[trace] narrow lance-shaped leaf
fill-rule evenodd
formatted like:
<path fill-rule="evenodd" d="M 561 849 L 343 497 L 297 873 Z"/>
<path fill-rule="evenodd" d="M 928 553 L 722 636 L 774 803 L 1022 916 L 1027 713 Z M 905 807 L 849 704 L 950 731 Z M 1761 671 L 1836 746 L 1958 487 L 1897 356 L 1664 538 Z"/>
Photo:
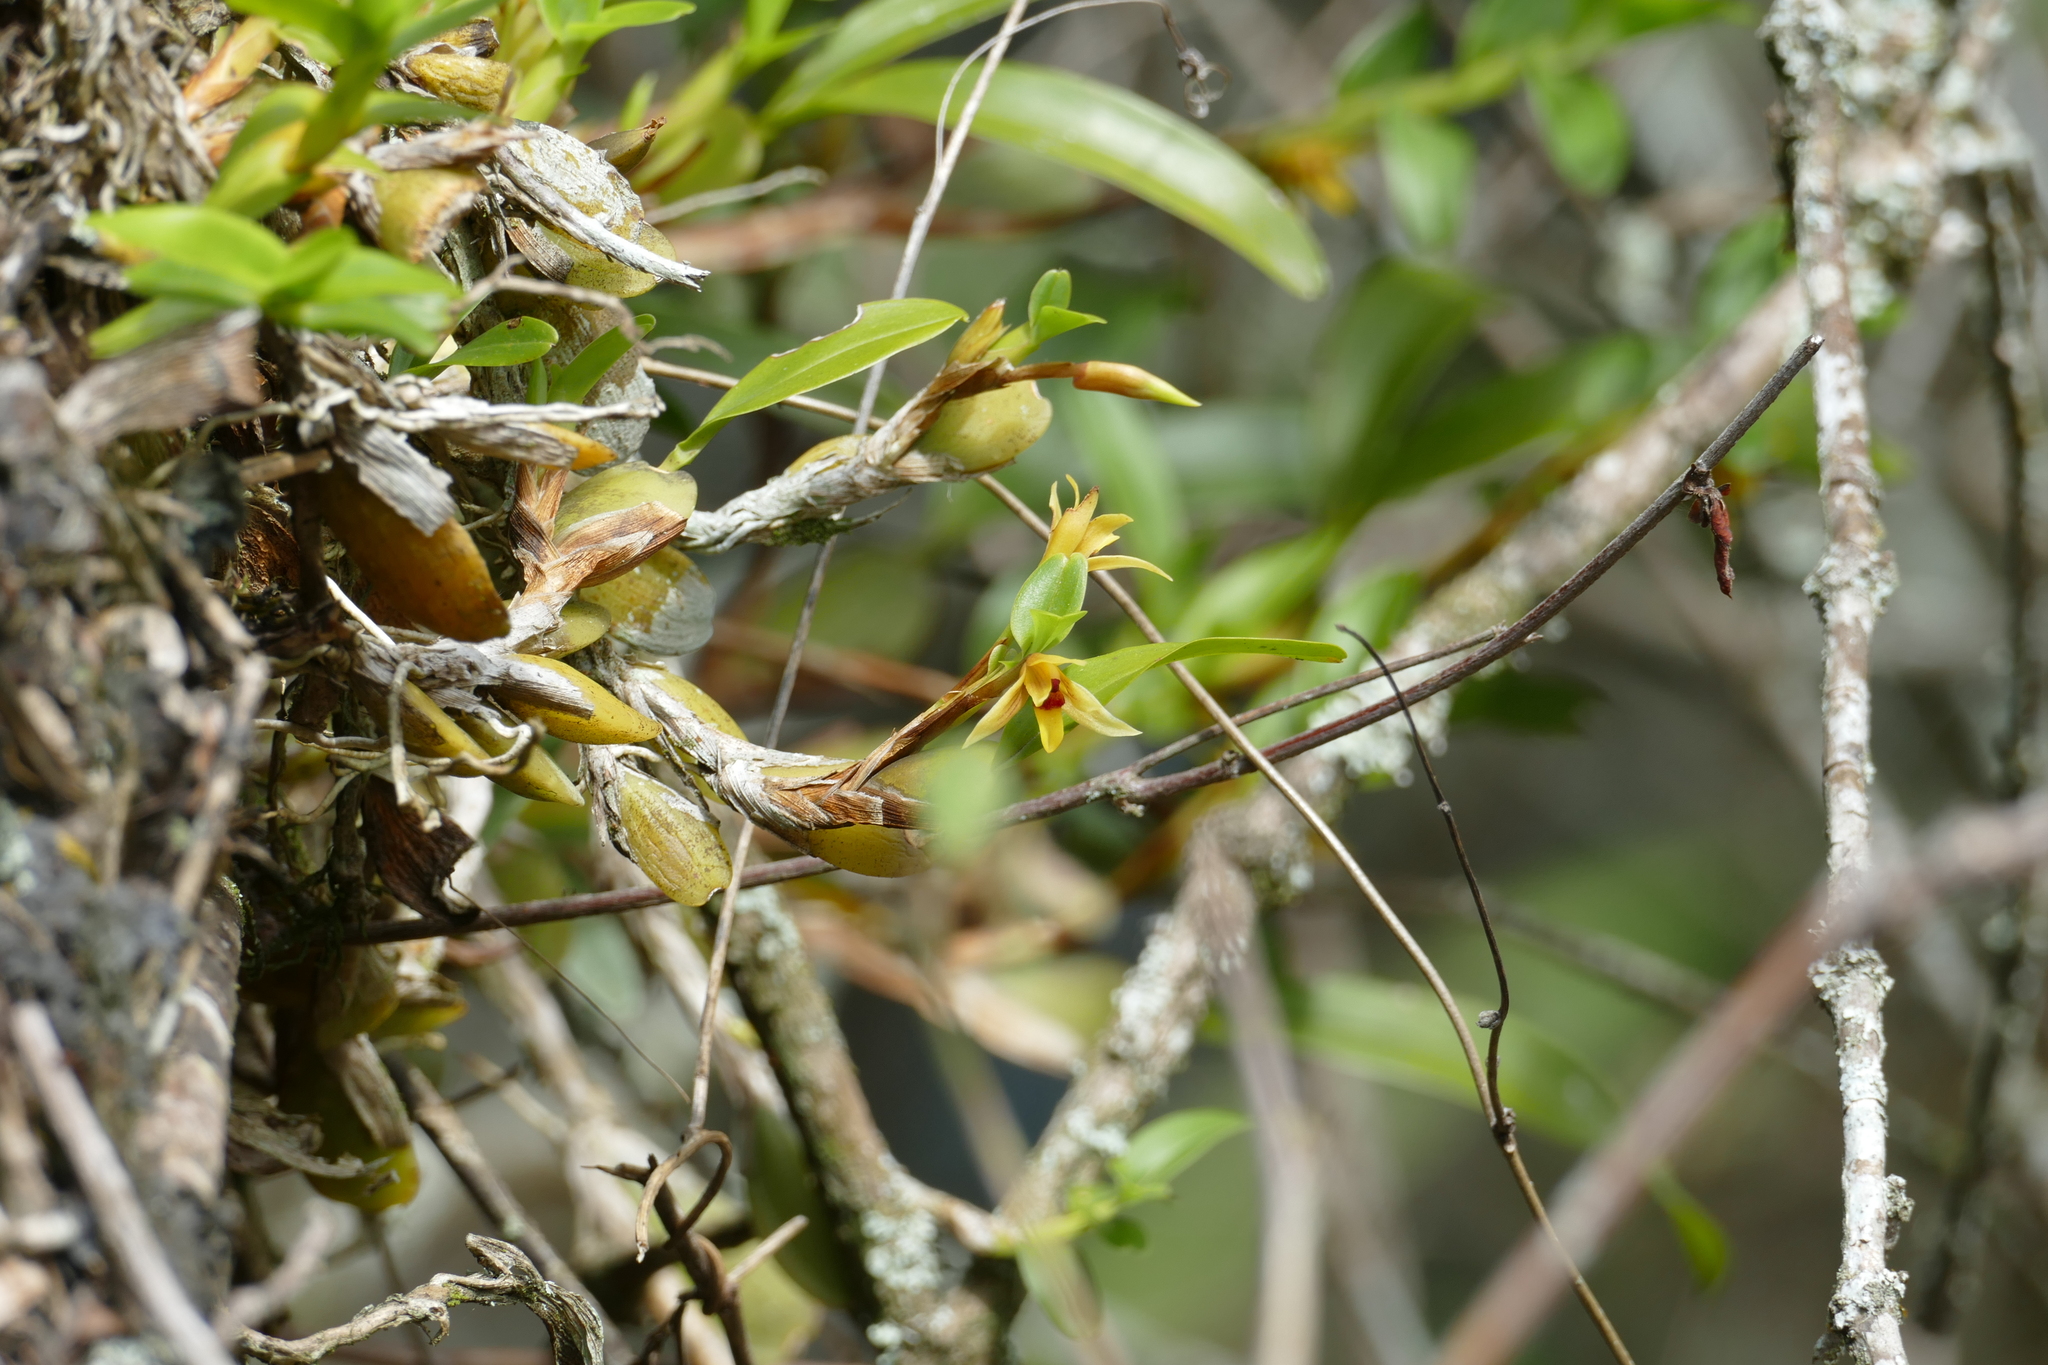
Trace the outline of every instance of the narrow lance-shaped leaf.
<path fill-rule="evenodd" d="M 1532 70 L 1527 81 L 1529 98 L 1545 148 L 1558 171 L 1573 187 L 1589 195 L 1604 196 L 1613 192 L 1628 170 L 1631 146 L 1630 128 L 1626 112 L 1614 92 L 1598 78 L 1584 73 L 1560 73 Z"/>
<path fill-rule="evenodd" d="M 523 365 L 546 354 L 558 342 L 558 332 L 550 325 L 538 317 L 520 316 L 501 323 L 462 346 L 442 360 L 412 367 L 411 372 L 433 377 L 450 367 L 458 365 L 475 368 Z"/>
<path fill-rule="evenodd" d="M 808 112 L 807 106 L 827 87 L 873 68 L 1004 11 L 1008 0 L 869 0 L 848 13 L 818 50 L 805 59 L 769 101 L 763 116 L 772 123 L 794 123 Z"/>
<path fill-rule="evenodd" d="M 1340 646 L 1321 642 L 1249 637 L 1209 637 L 1185 643 L 1169 642 L 1136 646 L 1081 661 L 1065 670 L 1069 679 L 1085 687 L 1100 700 L 1108 701 L 1151 668 L 1185 659 L 1230 654 L 1264 654 L 1322 663 L 1342 662 L 1347 652 Z"/>
<path fill-rule="evenodd" d="M 696 430 L 673 451 L 665 467 L 678 468 L 693 453 L 702 449 L 723 426 L 736 418 L 847 377 L 933 337 L 966 318 L 965 311 L 944 301 L 912 298 L 863 304 L 848 326 L 767 358 L 727 391 Z"/>
<path fill-rule="evenodd" d="M 1404 231 L 1418 248 L 1435 249 L 1452 245 L 1461 230 L 1471 201 L 1478 152 L 1470 134 L 1452 121 L 1393 111 L 1380 123 L 1381 160 L 1388 193 Z"/>
<path fill-rule="evenodd" d="M 1212 234 L 1299 297 L 1316 297 L 1328 287 L 1328 267 L 1315 236 L 1277 188 L 1236 151 L 1181 116 L 1125 90 L 1085 76 L 1024 63 L 1008 63 L 996 73 L 972 129 L 976 136 L 1020 147 L 1095 175 Z M 957 63 L 941 60 L 902 63 L 825 90 L 814 100 L 813 111 L 891 114 L 934 122 Z M 956 89 L 948 118 L 957 120 L 963 97 Z"/>
<path fill-rule="evenodd" d="M 614 327 L 587 344 L 581 352 L 550 381 L 549 401 L 580 403 L 601 378 L 631 349 L 635 338 L 620 328 Z M 642 336 L 654 325 L 653 315 L 637 315 L 633 321 Z"/>
<path fill-rule="evenodd" d="M 1219 1143 L 1251 1127 L 1246 1116 L 1229 1110 L 1199 1108 L 1178 1111 L 1150 1122 L 1133 1134 L 1124 1152 L 1110 1163 L 1111 1172 L 1121 1183 L 1136 1187 L 1166 1186 Z"/>

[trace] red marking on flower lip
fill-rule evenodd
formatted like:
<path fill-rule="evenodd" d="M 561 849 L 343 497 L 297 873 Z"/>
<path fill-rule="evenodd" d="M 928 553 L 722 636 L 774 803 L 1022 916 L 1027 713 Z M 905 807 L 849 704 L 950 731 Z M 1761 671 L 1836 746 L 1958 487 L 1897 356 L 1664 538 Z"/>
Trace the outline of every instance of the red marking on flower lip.
<path fill-rule="evenodd" d="M 1066 702 L 1061 685 L 1058 681 L 1054 681 L 1049 694 L 1044 702 L 1040 704 L 1039 709 L 1044 710 L 1057 710 L 1065 706 Z"/>

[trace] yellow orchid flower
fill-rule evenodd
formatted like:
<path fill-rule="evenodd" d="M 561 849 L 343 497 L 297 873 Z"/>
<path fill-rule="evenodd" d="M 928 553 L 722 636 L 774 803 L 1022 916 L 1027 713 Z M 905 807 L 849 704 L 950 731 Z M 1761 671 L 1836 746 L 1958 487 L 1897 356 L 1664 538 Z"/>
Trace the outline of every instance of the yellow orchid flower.
<path fill-rule="evenodd" d="M 1116 532 L 1135 519 L 1125 514 L 1094 515 L 1101 491 L 1093 487 L 1083 498 L 1077 484 L 1070 475 L 1068 481 L 1076 497 L 1074 505 L 1063 510 L 1057 485 L 1053 484 L 1051 498 L 1052 528 L 1040 563 L 1069 554 L 1084 555 L 1088 571 L 1124 568 L 1143 569 L 1171 580 L 1171 575 L 1148 561 L 1128 555 L 1103 555 L 1096 553 L 1118 539 Z"/>
<path fill-rule="evenodd" d="M 970 745 L 997 733 L 1019 713 L 1027 697 L 1033 708 L 1044 750 L 1054 752 L 1064 739 L 1063 716 L 1071 714 L 1078 724 L 1108 736 L 1134 735 L 1140 732 L 1113 715 L 1092 693 L 1063 674 L 1061 666 L 1076 662 L 1071 659 L 1040 653 L 1025 657 L 1016 677 L 973 730 L 965 743 Z"/>

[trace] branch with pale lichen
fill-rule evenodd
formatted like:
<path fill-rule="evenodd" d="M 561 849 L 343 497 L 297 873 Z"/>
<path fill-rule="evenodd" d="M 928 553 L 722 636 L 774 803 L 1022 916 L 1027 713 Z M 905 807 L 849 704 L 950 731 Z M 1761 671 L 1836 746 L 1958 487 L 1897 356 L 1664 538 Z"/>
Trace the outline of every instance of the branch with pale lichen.
<path fill-rule="evenodd" d="M 873 1294 L 871 1340 L 877 1349 L 913 1359 L 994 1359 L 1000 1339 L 1005 1287 L 971 1274 L 964 1283 L 947 1268 L 939 1237 L 942 1225 L 969 1248 L 986 1248 L 995 1241 L 986 1215 L 913 1179 L 897 1165 L 872 1117 L 831 1003 L 813 969 L 796 929 L 771 888 L 741 892 L 732 918 L 728 977 L 774 1064 L 815 1166 L 827 1202 L 839 1214 L 834 1232 Z"/>
<path fill-rule="evenodd" d="M 1870 420 L 1856 296 L 1859 263 L 1850 252 L 1852 202 L 1843 181 L 1844 158 L 1853 134 L 1850 100 L 1871 98 L 1867 86 L 1845 96 L 1848 67 L 1876 61 L 1857 50 L 1858 38 L 1880 30 L 1877 16 L 1788 2 L 1775 8 L 1765 26 L 1787 74 L 1795 129 L 1792 212 L 1799 272 L 1824 349 L 1813 367 L 1826 550 L 1806 584 L 1822 622 L 1822 790 L 1827 832 L 1830 900 L 1846 899 L 1870 868 L 1872 698 L 1868 669 L 1875 622 L 1897 580 L 1877 509 L 1880 484 L 1870 458 Z M 1869 943 L 1851 942 L 1815 966 L 1812 979 L 1835 1024 L 1843 1113 L 1843 1215 L 1841 1263 L 1816 1359 L 1904 1365 L 1906 1356 L 1900 1332 L 1905 1278 L 1886 1264 L 1886 1254 L 1909 1207 L 1900 1179 L 1888 1176 L 1882 1004 L 1892 979 Z"/>

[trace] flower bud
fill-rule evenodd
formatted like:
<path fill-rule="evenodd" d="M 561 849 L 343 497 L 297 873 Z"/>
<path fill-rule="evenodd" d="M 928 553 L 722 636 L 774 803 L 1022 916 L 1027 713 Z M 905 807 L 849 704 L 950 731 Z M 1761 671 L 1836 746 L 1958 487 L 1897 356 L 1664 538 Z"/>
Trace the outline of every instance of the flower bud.
<path fill-rule="evenodd" d="M 1009 624 L 1010 641 L 1025 655 L 1045 651 L 1063 640 L 1083 614 L 1088 577 L 1086 556 L 1077 553 L 1047 557 L 1028 577 L 1015 598 Z"/>
<path fill-rule="evenodd" d="M 1201 405 L 1165 381 L 1136 366 L 1114 362 L 1088 361 L 1073 365 L 1072 382 L 1076 389 L 1113 393 L 1126 397 L 1156 401 L 1187 407 L 1197 407 Z"/>
<path fill-rule="evenodd" d="M 631 171 L 644 159 L 657 134 L 667 121 L 664 117 L 655 117 L 641 127 L 621 130 L 589 140 L 588 145 L 600 152 L 613 167 L 622 173 Z"/>

